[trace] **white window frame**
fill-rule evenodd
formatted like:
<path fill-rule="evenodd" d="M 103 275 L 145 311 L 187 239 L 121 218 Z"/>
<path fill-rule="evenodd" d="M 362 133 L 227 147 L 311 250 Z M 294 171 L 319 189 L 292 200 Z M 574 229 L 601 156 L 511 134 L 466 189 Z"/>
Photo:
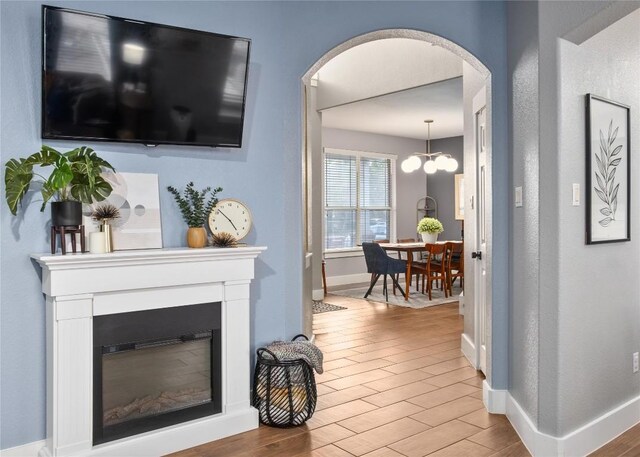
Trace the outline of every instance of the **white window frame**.
<path fill-rule="evenodd" d="M 350 248 L 324 249 L 325 240 L 326 212 L 328 208 L 325 204 L 325 162 L 327 154 L 334 155 L 341 155 L 355 157 L 356 165 L 356 243 L 360 243 L 360 219 L 359 215 L 360 209 L 360 161 L 362 157 L 385 159 L 390 160 L 390 177 L 391 207 L 367 207 L 367 209 L 390 209 L 390 242 L 396 242 L 396 215 L 397 211 L 396 202 L 396 169 L 397 155 L 394 154 L 331 148 L 323 148 L 322 167 L 322 200 L 323 204 L 322 209 L 322 247 L 325 258 L 359 257 L 364 255 L 361 247 L 357 246 Z M 352 209 L 352 207 L 330 207 L 330 209 Z"/>

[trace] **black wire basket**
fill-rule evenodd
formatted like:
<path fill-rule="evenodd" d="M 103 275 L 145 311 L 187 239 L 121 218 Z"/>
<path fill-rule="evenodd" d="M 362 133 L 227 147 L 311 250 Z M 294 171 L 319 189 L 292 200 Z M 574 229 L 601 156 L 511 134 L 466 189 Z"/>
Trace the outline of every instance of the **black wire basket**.
<path fill-rule="evenodd" d="M 265 348 L 258 348 L 254 377 L 254 385 L 253 406 L 258 409 L 260 422 L 266 425 L 284 428 L 300 425 L 307 421 L 314 413 L 317 401 L 317 392 L 313 369 L 305 360 L 299 359 L 288 361 L 280 361 L 272 352 Z M 304 335 L 298 335 L 291 340 L 293 341 L 301 337 L 308 338 Z M 271 357 L 265 357 L 266 353 Z"/>

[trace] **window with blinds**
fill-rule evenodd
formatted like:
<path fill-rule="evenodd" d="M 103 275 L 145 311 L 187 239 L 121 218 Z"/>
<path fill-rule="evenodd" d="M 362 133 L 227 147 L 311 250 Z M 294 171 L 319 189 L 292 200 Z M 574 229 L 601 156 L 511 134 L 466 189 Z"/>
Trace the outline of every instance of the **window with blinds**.
<path fill-rule="evenodd" d="M 346 151 L 342 153 L 325 153 L 324 162 L 324 194 L 325 198 L 324 219 L 325 226 L 324 235 L 324 250 L 355 248 L 363 242 L 387 239 L 391 239 L 391 231 L 393 208 L 392 190 L 395 159 L 384 157 L 379 154 L 369 156 L 365 153 Z"/>

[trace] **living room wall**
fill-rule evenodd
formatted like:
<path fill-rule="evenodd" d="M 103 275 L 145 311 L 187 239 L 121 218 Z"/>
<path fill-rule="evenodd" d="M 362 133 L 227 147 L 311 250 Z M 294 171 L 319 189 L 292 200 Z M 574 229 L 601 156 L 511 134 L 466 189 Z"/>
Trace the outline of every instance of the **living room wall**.
<path fill-rule="evenodd" d="M 255 227 L 246 242 L 269 247 L 256 263 L 256 278 L 252 286 L 252 318 L 251 341 L 254 348 L 277 338 L 290 337 L 302 328 L 301 285 L 303 254 L 302 250 L 301 169 L 302 107 L 300 79 L 307 69 L 329 50 L 348 39 L 367 32 L 389 28 L 407 28 L 432 32 L 460 44 L 480 59 L 493 73 L 494 155 L 498 164 L 493 185 L 500 203 L 507 199 L 505 5 L 499 2 L 109 2 L 47 2 L 54 5 L 246 37 L 253 39 L 243 148 L 234 150 L 162 146 L 152 149 L 136 145 L 105 143 L 91 145 L 120 171 L 155 173 L 159 174 L 164 247 L 184 246 L 185 227 L 174 203 L 165 189 L 167 185 L 184 186 L 190 179 L 200 186 L 223 186 L 222 197 L 235 197 L 247 203 L 253 212 Z M 45 367 L 44 300 L 40 290 L 39 268 L 28 258 L 30 253 L 48 251 L 49 212 L 41 213 L 35 201 L 13 218 L 3 203 L 1 216 L 0 386 L 0 449 L 44 439 L 45 433 Z M 3 163 L 12 157 L 24 156 L 40 149 L 40 67 L 41 63 L 40 2 L 3 1 L 0 5 L 1 27 L 1 126 L 0 151 Z M 494 341 L 507 343 L 507 263 L 495 265 L 494 304 Z M 497 388 L 506 388 L 506 362 L 494 363 L 493 381 Z M 494 211 L 495 224 L 506 227 L 508 211 L 502 202 Z M 62 149 L 77 147 L 78 142 L 50 141 L 51 146 Z M 493 245 L 498 249 L 507 249 L 504 235 Z"/>

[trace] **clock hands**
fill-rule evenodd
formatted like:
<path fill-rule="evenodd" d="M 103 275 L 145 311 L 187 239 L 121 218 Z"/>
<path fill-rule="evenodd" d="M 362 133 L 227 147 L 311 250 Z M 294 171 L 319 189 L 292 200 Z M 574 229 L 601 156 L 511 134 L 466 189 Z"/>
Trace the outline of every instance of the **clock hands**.
<path fill-rule="evenodd" d="M 231 224 L 236 231 L 238 230 L 237 228 L 230 218 L 224 214 L 221 210 L 218 210 L 220 214 L 222 214 Z"/>

